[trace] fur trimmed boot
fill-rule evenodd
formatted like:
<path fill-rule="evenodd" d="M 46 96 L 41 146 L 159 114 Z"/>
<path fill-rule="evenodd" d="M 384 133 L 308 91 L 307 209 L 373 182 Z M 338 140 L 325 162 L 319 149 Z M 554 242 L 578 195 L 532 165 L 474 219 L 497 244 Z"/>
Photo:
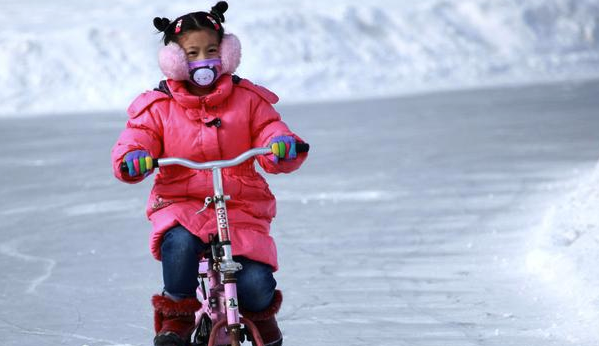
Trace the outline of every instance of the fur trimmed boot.
<path fill-rule="evenodd" d="M 240 308 L 242 315 L 252 321 L 256 326 L 263 340 L 265 346 L 281 346 L 283 341 L 283 337 L 276 320 L 275 315 L 280 309 L 282 302 L 282 294 L 280 290 L 275 290 L 274 298 L 270 306 L 265 310 L 258 312 L 247 311 Z"/>
<path fill-rule="evenodd" d="M 154 295 L 151 300 L 155 310 L 154 317 L 154 323 L 156 334 L 154 341 L 154 346 L 187 346 L 190 342 L 190 338 L 195 326 L 195 312 L 201 308 L 201 303 L 195 298 L 188 298 L 176 301 L 162 295 Z"/>

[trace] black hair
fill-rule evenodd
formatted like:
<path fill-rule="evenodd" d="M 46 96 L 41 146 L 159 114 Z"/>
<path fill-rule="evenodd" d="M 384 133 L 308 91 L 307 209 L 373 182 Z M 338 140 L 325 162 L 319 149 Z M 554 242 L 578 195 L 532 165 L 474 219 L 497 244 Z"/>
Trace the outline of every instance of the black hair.
<path fill-rule="evenodd" d="M 165 45 L 171 42 L 177 42 L 180 35 L 188 31 L 201 30 L 209 29 L 215 31 L 218 36 L 219 43 L 221 42 L 224 34 L 224 29 L 222 25 L 225 20 L 224 14 L 228 8 L 228 3 L 224 1 L 220 1 L 212 7 L 210 13 L 204 12 L 192 12 L 179 17 L 172 22 L 167 18 L 155 17 L 153 21 L 155 28 L 164 34 L 162 39 Z"/>

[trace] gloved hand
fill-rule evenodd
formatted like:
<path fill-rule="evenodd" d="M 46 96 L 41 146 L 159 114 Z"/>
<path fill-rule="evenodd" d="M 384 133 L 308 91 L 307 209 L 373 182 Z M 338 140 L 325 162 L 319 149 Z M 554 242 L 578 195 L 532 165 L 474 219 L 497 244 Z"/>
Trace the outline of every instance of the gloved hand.
<path fill-rule="evenodd" d="M 139 175 L 144 175 L 144 177 L 150 174 L 153 170 L 153 159 L 147 151 L 143 150 L 136 150 L 126 154 L 123 161 L 126 163 L 129 170 L 128 173 L 130 177 L 135 177 Z"/>
<path fill-rule="evenodd" d="M 294 137 L 290 136 L 275 136 L 270 142 L 269 146 L 272 150 L 272 154 L 269 158 L 276 163 L 278 163 L 279 159 L 287 160 L 291 160 L 297 158 L 296 147 L 296 141 Z"/>

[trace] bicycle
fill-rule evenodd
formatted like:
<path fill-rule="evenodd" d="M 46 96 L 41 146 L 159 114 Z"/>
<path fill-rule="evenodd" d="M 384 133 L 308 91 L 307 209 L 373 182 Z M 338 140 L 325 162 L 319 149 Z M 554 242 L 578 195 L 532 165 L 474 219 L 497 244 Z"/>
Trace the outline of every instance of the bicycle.
<path fill-rule="evenodd" d="M 214 203 L 217 220 L 217 238 L 210 236 L 210 249 L 205 252 L 199 264 L 198 278 L 200 282 L 197 291 L 202 307 L 196 313 L 195 330 L 192 336 L 192 346 L 208 346 L 223 345 L 240 346 L 246 339 L 252 342 L 254 346 L 264 346 L 262 339 L 252 321 L 241 316 L 238 308 L 237 291 L 235 273 L 242 269 L 242 265 L 233 260 L 229 232 L 229 224 L 227 216 L 226 201 L 232 198 L 223 192 L 222 168 L 236 166 L 253 157 L 272 153 L 271 148 L 253 148 L 230 160 L 221 160 L 202 163 L 180 158 L 161 158 L 152 160 L 154 167 L 173 165 L 179 165 L 198 170 L 212 170 L 214 196 L 205 198 L 204 207 L 198 213 L 207 209 L 210 204 Z M 309 145 L 305 143 L 296 143 L 296 151 L 300 153 L 309 151 Z M 120 165 L 123 172 L 128 170 L 126 163 Z"/>

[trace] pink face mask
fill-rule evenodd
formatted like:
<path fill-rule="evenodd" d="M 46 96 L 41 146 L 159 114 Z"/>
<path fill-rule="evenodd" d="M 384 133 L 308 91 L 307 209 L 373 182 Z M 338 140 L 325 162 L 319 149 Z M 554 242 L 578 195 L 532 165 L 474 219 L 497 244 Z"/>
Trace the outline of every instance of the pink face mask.
<path fill-rule="evenodd" d="M 189 71 L 189 78 L 191 82 L 200 87 L 208 87 L 214 84 L 218 78 L 221 74 L 222 69 L 221 58 L 216 58 L 214 59 L 209 59 L 190 62 L 188 65 Z"/>

